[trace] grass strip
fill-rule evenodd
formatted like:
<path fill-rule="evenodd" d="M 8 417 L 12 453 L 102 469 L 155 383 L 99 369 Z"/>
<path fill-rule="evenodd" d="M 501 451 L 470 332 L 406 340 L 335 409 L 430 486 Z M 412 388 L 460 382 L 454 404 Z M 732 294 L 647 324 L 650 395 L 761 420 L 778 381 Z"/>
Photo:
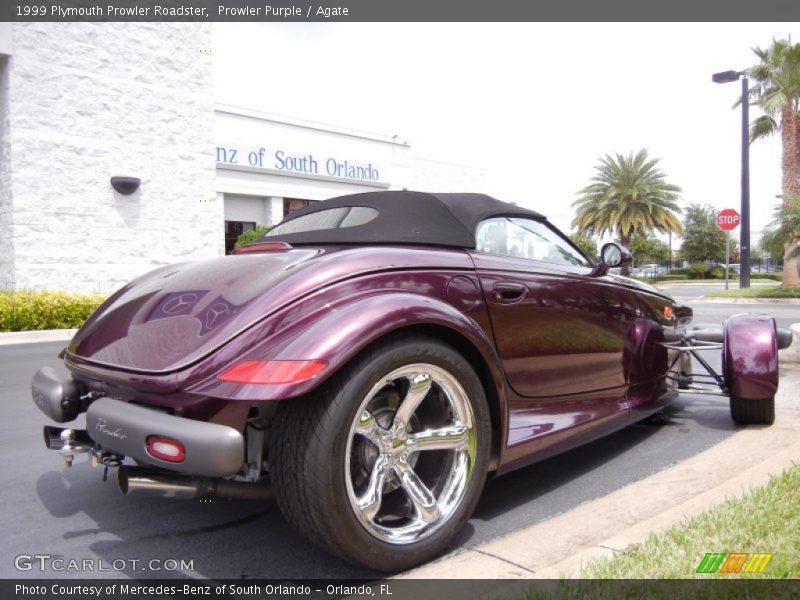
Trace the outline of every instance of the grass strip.
<path fill-rule="evenodd" d="M 766 286 L 762 287 L 741 288 L 709 292 L 706 296 L 709 297 L 732 298 L 800 298 L 800 286 Z"/>
<path fill-rule="evenodd" d="M 619 555 L 590 564 L 580 575 L 585 578 L 716 578 L 720 579 L 741 578 L 800 578 L 800 465 L 796 465 L 770 481 L 766 486 L 755 489 L 742 498 L 729 500 L 708 512 L 697 516 L 662 533 L 650 535 L 644 542 L 633 546 Z M 740 573 L 695 573 L 707 553 L 770 553 L 774 555 L 762 573 Z"/>

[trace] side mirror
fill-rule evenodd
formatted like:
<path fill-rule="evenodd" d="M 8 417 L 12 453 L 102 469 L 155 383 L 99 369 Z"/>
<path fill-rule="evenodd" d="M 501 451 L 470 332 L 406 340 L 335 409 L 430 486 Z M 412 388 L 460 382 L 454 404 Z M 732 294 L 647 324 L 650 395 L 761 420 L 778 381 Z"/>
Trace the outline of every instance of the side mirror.
<path fill-rule="evenodd" d="M 615 243 L 607 243 L 602 247 L 601 254 L 601 261 L 609 268 L 613 268 L 629 266 L 632 262 L 633 258 L 632 255 L 628 249 Z"/>
<path fill-rule="evenodd" d="M 633 257 L 630 251 L 625 247 L 615 243 L 607 243 L 602 246 L 600 256 L 601 260 L 594 268 L 591 273 L 591 276 L 601 276 L 606 274 L 610 268 L 624 267 L 632 265 Z"/>

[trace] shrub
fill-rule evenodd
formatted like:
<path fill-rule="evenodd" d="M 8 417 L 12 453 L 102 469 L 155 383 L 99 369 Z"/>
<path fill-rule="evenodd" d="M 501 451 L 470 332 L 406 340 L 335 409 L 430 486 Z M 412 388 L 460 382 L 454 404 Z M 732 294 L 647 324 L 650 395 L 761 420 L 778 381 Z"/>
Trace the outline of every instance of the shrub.
<path fill-rule="evenodd" d="M 238 236 L 237 240 L 234 246 L 235 248 L 255 242 L 257 240 L 272 228 L 268 226 L 258 226 L 253 230 L 245 232 Z"/>
<path fill-rule="evenodd" d="M 724 279 L 725 275 L 725 268 L 722 266 L 710 266 L 704 263 L 694 263 L 688 268 L 672 270 L 673 274 L 679 273 L 684 275 L 690 279 Z M 729 268 L 729 279 L 737 278 L 738 274 L 733 268 Z"/>
<path fill-rule="evenodd" d="M 657 281 L 678 281 L 686 279 L 685 275 L 677 274 L 673 272 L 668 275 L 664 276 L 659 276 Z"/>
<path fill-rule="evenodd" d="M 0 291 L 0 331 L 23 331 L 74 328 L 79 327 L 98 306 L 104 301 L 105 297 L 97 295 L 77 294 L 62 292 L 32 291 Z"/>
<path fill-rule="evenodd" d="M 673 269 L 670 274 L 692 279 L 708 278 L 712 279 L 719 278 L 724 278 L 724 267 L 709 267 L 701 263 L 699 263 L 688 268 Z M 782 281 L 782 273 L 765 273 L 751 272 L 751 279 L 766 279 L 776 281 Z M 739 275 L 735 269 L 731 267 L 729 269 L 729 278 L 738 279 Z"/>
<path fill-rule="evenodd" d="M 750 274 L 751 279 L 756 279 L 778 281 L 782 281 L 782 273 L 757 273 L 759 272 Z"/>
<path fill-rule="evenodd" d="M 725 268 L 720 266 L 711 268 L 710 273 L 710 279 L 725 279 Z M 728 275 L 729 279 L 738 279 L 738 274 L 735 269 L 729 267 L 728 271 Z"/>
<path fill-rule="evenodd" d="M 690 279 L 707 279 L 711 278 L 711 268 L 704 263 L 693 263 L 687 270 L 687 274 Z"/>
<path fill-rule="evenodd" d="M 686 279 L 686 276 L 678 275 L 671 274 L 669 275 L 661 275 L 656 278 L 649 277 L 641 279 L 643 282 L 651 284 L 658 284 L 671 281 L 682 281 Z"/>

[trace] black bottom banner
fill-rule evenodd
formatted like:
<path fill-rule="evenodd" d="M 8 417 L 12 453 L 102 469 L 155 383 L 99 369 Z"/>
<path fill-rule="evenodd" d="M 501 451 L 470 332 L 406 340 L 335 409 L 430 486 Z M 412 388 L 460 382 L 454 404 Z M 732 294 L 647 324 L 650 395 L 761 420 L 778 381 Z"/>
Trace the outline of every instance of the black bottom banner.
<path fill-rule="evenodd" d="M 713 579 L 703 580 L 470 580 L 465 579 L 433 580 L 394 579 L 380 580 L 303 580 L 291 581 L 246 579 L 228 580 L 89 580 L 66 579 L 62 580 L 0 580 L 0 595 L 1 599 L 72 600 L 97 599 L 104 600 L 205 599 L 247 599 L 266 598 L 284 600 L 296 599 L 319 600 L 349 599 L 358 600 L 377 598 L 388 600 L 453 600 L 468 599 L 491 600 L 522 600 L 582 598 L 652 598 L 657 599 L 690 598 L 694 599 L 739 598 L 800 598 L 800 580 Z"/>

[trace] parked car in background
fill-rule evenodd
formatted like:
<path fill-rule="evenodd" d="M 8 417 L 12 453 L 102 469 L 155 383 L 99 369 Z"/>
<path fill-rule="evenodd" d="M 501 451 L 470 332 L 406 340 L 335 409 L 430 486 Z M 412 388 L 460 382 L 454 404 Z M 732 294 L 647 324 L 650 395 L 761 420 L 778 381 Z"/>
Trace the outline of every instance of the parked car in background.
<path fill-rule="evenodd" d="M 294 212 L 255 243 L 237 249 L 232 256 L 161 267 L 133 281 L 112 295 L 84 324 L 61 355 L 72 376 L 66 379 L 43 367 L 32 382 L 33 401 L 53 422 L 66 423 L 85 418 L 85 426 L 44 427 L 46 446 L 59 451 L 68 467 L 83 452 L 99 464 L 117 469 L 121 492 L 193 498 L 218 495 L 263 500 L 273 492 L 286 519 L 312 542 L 352 562 L 381 571 L 405 570 L 442 554 L 470 517 L 488 475 L 503 474 L 606 435 L 662 409 L 692 378 L 687 352 L 716 343 L 725 353 L 724 392 L 730 395 L 732 416 L 739 423 L 772 423 L 777 382 L 777 346 L 787 341 L 769 316 L 732 317 L 722 329 L 689 329 L 693 312 L 654 287 L 607 272 L 631 263 L 630 252 L 614 243 L 604 245 L 599 263 L 593 263 L 541 214 L 482 195 L 378 192 L 335 198 Z"/>
<path fill-rule="evenodd" d="M 669 268 L 666 266 L 662 266 L 655 263 L 645 264 L 640 267 L 640 272 L 647 274 L 647 276 L 652 276 L 665 275 L 669 274 Z"/>

